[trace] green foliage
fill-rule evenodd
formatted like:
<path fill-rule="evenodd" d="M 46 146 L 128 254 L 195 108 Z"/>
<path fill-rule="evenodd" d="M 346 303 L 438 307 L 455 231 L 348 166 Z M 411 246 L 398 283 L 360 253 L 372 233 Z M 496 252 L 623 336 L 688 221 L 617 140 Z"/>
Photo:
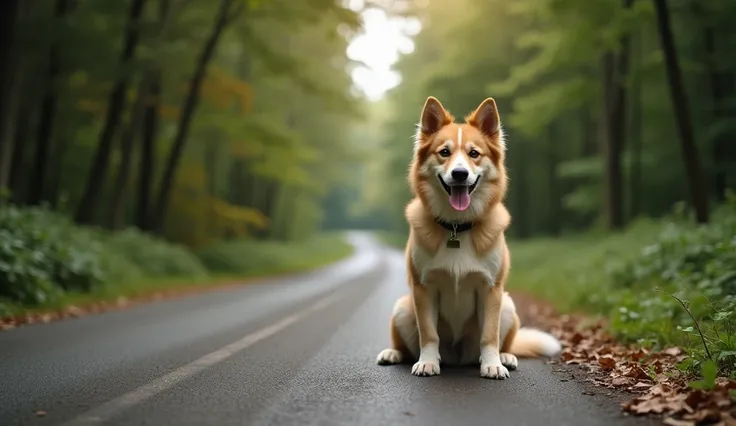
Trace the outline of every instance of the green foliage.
<path fill-rule="evenodd" d="M 338 234 L 318 234 L 304 241 L 283 242 L 250 240 L 237 240 L 219 243 L 201 250 L 196 254 L 210 270 L 220 273 L 250 276 L 260 275 L 268 273 L 282 273 L 293 272 L 328 263 L 343 257 L 352 252 L 352 247 Z"/>
<path fill-rule="evenodd" d="M 205 277 L 209 274 L 206 269 L 192 253 L 183 246 L 169 243 L 131 228 L 123 231 L 114 233 L 107 237 L 105 247 L 109 250 L 121 254 L 131 263 L 137 266 L 146 277 L 155 278 L 188 277 L 197 279 Z"/>
<path fill-rule="evenodd" d="M 42 208 L 19 208 L 13 205 L 3 205 L 0 209 L 0 291 L 0 297 L 27 306 L 54 304 L 64 293 L 86 293 L 102 286 L 112 286 L 129 281 L 155 278 L 176 277 L 202 278 L 207 276 L 208 272 L 195 256 L 182 247 L 170 244 L 134 230 L 110 233 L 95 229 L 76 226 L 66 217 Z"/>
<path fill-rule="evenodd" d="M 625 233 L 610 235 L 591 235 L 554 240 L 511 242 L 512 264 L 510 287 L 528 290 L 553 301 L 563 310 L 581 310 L 610 318 L 610 330 L 623 341 L 657 346 L 680 345 L 692 355 L 681 367 L 695 371 L 710 368 L 702 362 L 709 360 L 716 362 L 722 374 L 736 373 L 736 297 L 734 272 L 736 264 L 736 203 L 734 198 L 717 211 L 711 224 L 695 227 L 688 218 L 676 213 L 663 222 L 642 221 L 633 225 Z"/>
<path fill-rule="evenodd" d="M 340 233 L 319 234 L 297 241 L 235 240 L 217 243 L 195 253 L 183 246 L 169 243 L 133 228 L 114 232 L 76 226 L 66 217 L 42 208 L 19 208 L 13 205 L 3 205 L 0 210 L 0 315 L 8 314 L 11 307 L 17 310 L 58 307 L 81 300 L 111 299 L 120 296 L 133 296 L 155 290 L 186 286 L 196 282 L 217 280 L 218 276 L 240 277 L 295 272 L 305 270 L 333 262 L 350 254 L 353 248 Z"/>
<path fill-rule="evenodd" d="M 673 204 L 689 197 L 681 153 L 652 2 L 640 0 L 526 0 L 506 1 L 434 0 L 412 12 L 422 21 L 423 29 L 414 39 L 414 52 L 401 57 L 396 67 L 403 81 L 379 107 L 390 112 L 371 119 L 380 125 L 377 131 L 377 153 L 370 161 L 395 183 L 378 196 L 366 196 L 366 206 L 378 214 L 392 214 L 392 229 L 400 231 L 404 221 L 401 209 L 410 196 L 404 183 L 411 158 L 411 136 L 427 95 L 436 96 L 458 119 L 472 110 L 487 96 L 495 98 L 506 134 L 510 185 L 506 201 L 515 222 L 508 233 L 526 237 L 574 230 L 582 232 L 596 226 L 615 207 L 621 207 L 625 223 L 641 216 L 662 217 Z M 730 81 L 736 71 L 736 63 L 728 49 L 736 45 L 736 38 L 725 17 L 736 14 L 736 2 L 703 1 L 669 2 L 675 40 L 693 113 L 694 135 L 706 176 L 720 169 L 733 188 L 736 153 L 732 142 L 736 136 L 733 117 L 736 92 L 730 83 L 721 90 L 711 86 L 722 76 Z M 618 174 L 606 172 L 605 101 L 613 83 L 607 84 L 603 54 L 618 55 L 628 51 L 626 73 L 607 80 L 620 80 L 626 91 L 623 107 L 625 120 L 613 127 L 623 131 L 615 140 L 621 144 L 621 166 Z M 607 182 L 616 178 L 622 189 L 620 206 L 606 204 Z M 706 184 L 711 197 L 723 197 L 711 178 Z M 718 41 L 709 46 L 706 30 Z"/>
<path fill-rule="evenodd" d="M 66 290 L 86 291 L 105 280 L 105 264 L 101 244 L 97 241 L 93 232 L 76 228 L 67 219 L 40 208 L 20 209 L 14 206 L 2 206 L 0 212 L 0 296 L 27 304 L 36 304 L 52 301 L 60 296 Z"/>

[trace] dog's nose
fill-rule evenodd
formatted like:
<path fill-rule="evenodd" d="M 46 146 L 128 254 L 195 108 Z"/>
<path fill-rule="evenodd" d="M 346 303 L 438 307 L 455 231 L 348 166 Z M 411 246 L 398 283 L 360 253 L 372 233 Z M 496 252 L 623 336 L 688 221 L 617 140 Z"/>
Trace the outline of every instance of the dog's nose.
<path fill-rule="evenodd" d="M 455 181 L 459 182 L 463 182 L 468 178 L 469 174 L 469 173 L 466 169 L 462 168 L 457 168 L 452 170 L 451 175 Z"/>

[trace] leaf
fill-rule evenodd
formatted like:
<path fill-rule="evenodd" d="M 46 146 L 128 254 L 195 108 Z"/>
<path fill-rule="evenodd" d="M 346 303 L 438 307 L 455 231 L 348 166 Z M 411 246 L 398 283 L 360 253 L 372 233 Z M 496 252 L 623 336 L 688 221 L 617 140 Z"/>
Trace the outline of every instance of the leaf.
<path fill-rule="evenodd" d="M 689 386 L 695 389 L 706 390 L 710 390 L 714 388 L 718 370 L 717 364 L 711 360 L 707 360 L 702 363 L 701 367 L 701 371 L 702 379 L 698 381 L 691 382 Z"/>

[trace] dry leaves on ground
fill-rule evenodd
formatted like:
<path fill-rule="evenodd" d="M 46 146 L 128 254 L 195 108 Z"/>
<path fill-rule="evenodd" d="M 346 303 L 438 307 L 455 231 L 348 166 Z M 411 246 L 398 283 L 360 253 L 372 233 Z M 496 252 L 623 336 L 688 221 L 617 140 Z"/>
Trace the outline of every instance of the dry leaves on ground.
<path fill-rule="evenodd" d="M 561 361 L 567 364 L 577 364 L 589 367 L 591 374 L 590 380 L 597 386 L 626 391 L 638 395 L 621 405 L 624 411 L 633 415 L 662 414 L 665 424 L 675 426 L 710 424 L 722 426 L 736 426 L 736 380 L 719 378 L 714 389 L 710 391 L 692 389 L 687 385 L 694 377 L 688 377 L 675 366 L 688 357 L 680 348 L 672 347 L 660 351 L 652 351 L 632 345 L 626 346 L 619 344 L 607 333 L 604 322 L 589 323 L 585 317 L 569 315 L 556 315 L 550 306 L 531 303 L 531 307 L 525 307 L 521 317 L 533 324 L 548 329 L 561 340 L 564 349 L 560 356 Z"/>

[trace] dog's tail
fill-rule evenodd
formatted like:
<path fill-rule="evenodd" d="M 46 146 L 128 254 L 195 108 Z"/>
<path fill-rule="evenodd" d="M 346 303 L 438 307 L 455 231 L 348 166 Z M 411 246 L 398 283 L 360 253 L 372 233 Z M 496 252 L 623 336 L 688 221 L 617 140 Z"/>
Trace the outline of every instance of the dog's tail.
<path fill-rule="evenodd" d="M 510 353 L 519 357 L 538 357 L 543 356 L 548 357 L 552 357 L 558 354 L 561 350 L 561 344 L 553 335 L 536 329 L 523 327 L 517 331 L 511 344 Z"/>

